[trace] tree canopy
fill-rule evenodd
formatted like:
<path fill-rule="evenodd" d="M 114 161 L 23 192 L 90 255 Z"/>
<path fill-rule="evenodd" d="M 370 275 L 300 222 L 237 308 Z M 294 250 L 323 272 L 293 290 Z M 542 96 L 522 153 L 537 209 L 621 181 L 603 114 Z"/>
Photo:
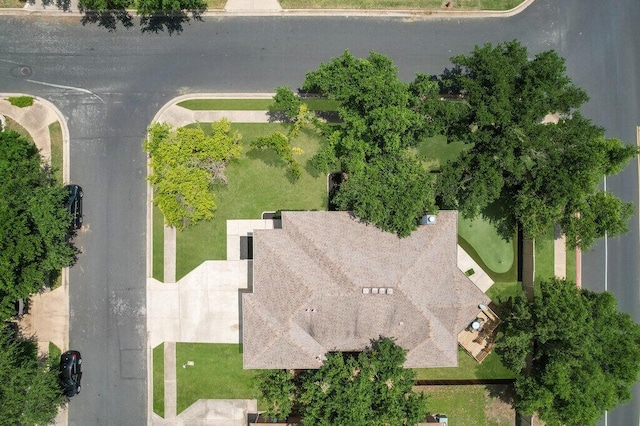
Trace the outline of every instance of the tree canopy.
<path fill-rule="evenodd" d="M 430 131 L 429 123 L 415 110 L 409 85 L 398 80 L 397 70 L 390 59 L 373 51 L 367 59 L 356 58 L 347 51 L 341 56 L 321 65 L 317 70 L 308 72 L 302 89 L 340 101 L 339 114 L 344 125 L 337 127 L 325 126 L 323 130 L 329 141 L 313 159 L 314 165 L 322 171 L 339 170 L 346 173 L 348 179 L 338 192 L 336 204 L 343 208 L 354 209 L 361 220 L 375 224 L 379 228 L 405 236 L 417 227 L 419 217 L 423 215 L 426 209 L 435 210 L 433 185 L 425 167 L 421 169 L 420 164 L 411 153 L 410 148 L 415 147 L 420 138 Z M 409 196 L 406 192 L 406 187 L 399 183 L 402 178 L 410 178 L 407 184 L 411 189 Z M 356 189 L 367 189 L 366 194 Z M 429 81 L 422 86 L 423 93 Z M 434 92 L 430 92 L 425 97 L 432 96 Z M 401 200 L 401 207 L 395 206 Z"/>
<path fill-rule="evenodd" d="M 297 377 L 285 370 L 268 371 L 260 375 L 259 389 L 267 405 L 267 416 L 273 418 L 286 419 L 295 405 L 299 408 L 304 424 L 331 426 L 336 425 L 364 426 L 375 425 L 413 425 L 424 420 L 427 413 L 426 396 L 413 390 L 416 372 L 402 367 L 406 359 L 406 351 L 395 344 L 393 339 L 381 337 L 371 343 L 370 347 L 357 354 L 336 352 L 326 353 L 326 359 L 320 369 L 301 372 Z"/>
<path fill-rule="evenodd" d="M 636 381 L 640 372 L 640 326 L 633 321 L 629 315 L 618 311 L 615 297 L 609 292 L 598 293 L 576 288 L 575 283 L 554 279 L 540 284 L 540 291 L 531 302 L 521 297 L 510 299 L 504 306 L 502 333 L 496 344 L 496 350 L 505 365 L 516 373 L 516 408 L 525 413 L 538 412 L 542 421 L 549 425 L 582 425 L 595 424 L 604 412 L 631 398 L 631 387 Z M 531 354 L 531 368 L 525 368 L 525 356 Z"/>
<path fill-rule="evenodd" d="M 606 231 L 612 236 L 626 231 L 626 223 L 632 212 L 631 206 L 613 198 L 598 196 L 595 192 L 602 176 L 619 172 L 637 152 L 636 146 L 625 146 L 620 140 L 606 138 L 603 130 L 581 115 L 578 108 L 588 99 L 585 92 L 574 85 L 566 74 L 564 60 L 552 51 L 542 52 L 530 60 L 526 48 L 514 40 L 494 46 L 488 44 L 476 48 L 471 54 L 452 57 L 454 68 L 445 72 L 440 78 L 441 91 L 454 99 L 446 110 L 425 104 L 424 108 L 441 117 L 439 125 L 451 140 L 460 140 L 473 145 L 455 160 L 444 166 L 438 182 L 439 207 L 459 209 L 466 217 L 474 217 L 496 201 L 503 207 L 506 214 L 503 219 L 513 233 L 516 223 L 521 223 L 525 235 L 530 238 L 538 236 L 555 223 L 561 224 L 569 237 L 569 244 L 587 248 Z M 613 220 L 593 215 L 606 212 L 615 213 Z M 542 122 L 548 114 L 555 114 L 556 122 Z M 581 213 L 586 219 L 576 220 L 575 213 Z"/>
<path fill-rule="evenodd" d="M 303 375 L 300 395 L 303 423 L 308 424 L 329 426 L 339 424 L 355 426 L 363 425 L 413 425 L 424 420 L 427 413 L 426 395 L 413 392 L 415 373 L 412 369 L 404 369 L 403 365 L 406 358 L 406 351 L 395 344 L 392 339 L 382 337 L 372 343 L 370 347 L 356 356 L 339 352 L 329 353 L 321 368 L 317 370 L 309 370 Z"/>
<path fill-rule="evenodd" d="M 48 363 L 46 359 L 39 363 L 35 342 L 26 341 L 15 335 L 4 324 L 0 329 L 0 425 L 38 425 L 51 424 L 57 414 L 58 407 L 66 401 L 58 383 L 58 373 L 55 367 L 57 359 Z"/>
<path fill-rule="evenodd" d="M 211 219 L 216 208 L 213 186 L 216 182 L 227 183 L 224 173 L 227 162 L 241 155 L 240 134 L 230 131 L 230 122 L 225 119 L 211 124 L 211 134 L 206 134 L 201 127 L 172 129 L 171 125 L 155 123 L 149 127 L 149 137 L 144 147 L 151 157 L 152 172 L 148 178 L 154 187 L 154 202 L 162 212 L 168 225 L 182 229 L 204 219 Z"/>
<path fill-rule="evenodd" d="M 40 155 L 36 146 L 14 131 L 0 132 L 0 317 L 5 318 L 9 317 L 15 301 L 20 298 L 27 298 L 32 294 L 39 292 L 49 282 L 51 274 L 71 264 L 77 252 L 68 239 L 71 220 L 70 214 L 65 207 L 65 198 L 68 194 L 65 188 L 55 181 L 49 167 L 42 164 Z"/>

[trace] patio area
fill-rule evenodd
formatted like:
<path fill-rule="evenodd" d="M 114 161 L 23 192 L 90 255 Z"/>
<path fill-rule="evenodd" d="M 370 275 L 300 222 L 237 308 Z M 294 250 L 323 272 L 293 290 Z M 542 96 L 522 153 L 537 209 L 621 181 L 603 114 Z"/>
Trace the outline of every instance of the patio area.
<path fill-rule="evenodd" d="M 477 316 L 458 336 L 458 342 L 461 347 L 480 364 L 491 352 L 497 332 L 496 330 L 501 321 L 495 312 L 485 305 Z"/>

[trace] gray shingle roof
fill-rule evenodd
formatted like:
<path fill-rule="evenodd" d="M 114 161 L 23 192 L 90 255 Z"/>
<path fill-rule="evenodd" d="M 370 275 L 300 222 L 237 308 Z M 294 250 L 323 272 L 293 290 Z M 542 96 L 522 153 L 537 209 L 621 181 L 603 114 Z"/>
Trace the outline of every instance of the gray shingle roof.
<path fill-rule="evenodd" d="M 439 211 L 436 224 L 422 226 L 408 237 L 402 239 L 359 221 L 346 212 L 283 212 L 281 229 L 254 231 L 253 293 L 244 294 L 242 302 L 243 328 L 243 355 L 245 368 L 284 368 L 303 369 L 320 367 L 326 351 L 360 351 L 381 335 L 396 338 L 396 343 L 408 350 L 405 367 L 457 366 L 457 335 L 477 316 L 479 304 L 489 304 L 489 299 L 457 268 L 457 213 L 453 211 Z M 392 294 L 362 294 L 364 288 L 392 288 Z"/>

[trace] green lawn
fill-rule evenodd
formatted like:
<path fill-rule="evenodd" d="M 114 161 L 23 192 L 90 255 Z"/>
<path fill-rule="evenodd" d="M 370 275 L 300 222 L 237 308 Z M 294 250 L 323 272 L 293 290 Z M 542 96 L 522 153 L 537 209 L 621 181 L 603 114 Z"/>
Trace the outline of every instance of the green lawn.
<path fill-rule="evenodd" d="M 153 412 L 164 418 L 164 342 L 153 349 L 152 358 L 153 356 Z"/>
<path fill-rule="evenodd" d="M 554 230 L 552 226 L 544 236 L 536 239 L 535 242 L 535 282 L 536 286 L 542 281 L 544 281 L 554 277 L 555 273 L 554 268 Z"/>
<path fill-rule="evenodd" d="M 498 356 L 493 352 L 487 356 L 481 364 L 480 364 L 463 350 L 462 348 L 458 347 L 458 367 L 426 368 L 415 369 L 417 376 L 417 380 L 451 380 L 474 379 L 487 379 L 512 378 L 515 376 L 502 365 Z"/>
<path fill-rule="evenodd" d="M 250 141 L 261 135 L 265 135 L 277 130 L 285 132 L 285 127 L 279 124 L 266 124 L 233 124 L 231 129 L 238 130 L 243 136 L 243 158 L 228 165 L 226 173 L 228 185 L 216 191 L 217 210 L 213 220 L 200 223 L 177 233 L 177 278 L 179 279 L 204 261 L 226 259 L 226 220 L 231 219 L 260 219 L 262 211 L 288 210 L 325 210 L 327 206 L 326 176 L 307 166 L 308 159 L 316 152 L 321 139 L 316 133 L 303 130 L 293 145 L 303 148 L 304 153 L 297 157 L 303 169 L 302 177 L 296 182 L 292 182 L 280 157 L 270 151 L 259 151 L 249 147 Z M 202 123 L 205 130 L 210 126 Z"/>
<path fill-rule="evenodd" d="M 179 106 L 192 110 L 268 110 L 273 103 L 273 99 L 196 99 L 188 100 L 178 103 Z M 332 111 L 337 109 L 339 102 L 325 99 L 309 99 L 304 101 L 308 106 L 309 110 L 322 111 Z"/>
<path fill-rule="evenodd" d="M 499 235 L 494 225 L 481 217 L 470 220 L 458 215 L 458 235 L 473 247 L 480 257 L 482 261 L 489 269 L 488 273 L 503 274 L 511 270 L 515 262 L 515 253 L 513 239 L 506 241 Z"/>
<path fill-rule="evenodd" d="M 441 134 L 433 137 L 425 138 L 419 143 L 415 150 L 417 155 L 425 164 L 429 169 L 434 171 L 439 170 L 442 165 L 448 161 L 456 159 L 462 152 L 472 146 L 459 142 L 447 143 L 447 138 Z"/>
<path fill-rule="evenodd" d="M 51 145 L 51 166 L 54 171 L 54 175 L 57 181 L 63 183 L 63 142 L 62 131 L 60 123 L 57 121 L 48 126 L 50 135 Z"/>
<path fill-rule="evenodd" d="M 177 407 L 177 413 L 181 412 L 200 399 L 258 399 L 258 393 L 255 377 L 259 370 L 243 370 L 242 365 L 242 346 L 237 344 L 176 343 L 177 392 L 178 396 Z M 188 360 L 195 364 L 191 366 L 187 365 Z"/>
<path fill-rule="evenodd" d="M 515 422 L 515 411 L 512 407 L 510 401 L 511 390 L 509 386 L 498 386 L 467 385 L 463 386 L 416 386 L 414 390 L 423 392 L 428 395 L 427 404 L 430 414 L 441 413 L 446 414 L 450 425 L 501 426 L 513 426 Z"/>
<path fill-rule="evenodd" d="M 487 296 L 491 298 L 491 300 L 498 304 L 500 300 L 505 300 L 510 297 L 523 296 L 524 294 L 522 287 L 522 283 L 518 282 L 495 282 L 489 289 L 486 293 Z"/>
<path fill-rule="evenodd" d="M 153 208 L 153 242 L 152 240 L 153 248 L 153 254 L 152 277 L 160 281 L 164 281 L 164 219 L 162 214 L 158 207 L 154 205 Z"/>
<path fill-rule="evenodd" d="M 321 9 L 326 8 L 372 9 L 446 9 L 442 6 L 447 2 L 440 0 L 280 0 L 280 4 L 284 9 L 309 8 Z M 451 5 L 448 9 L 503 10 L 508 10 L 522 3 L 522 0 L 452 0 Z"/>

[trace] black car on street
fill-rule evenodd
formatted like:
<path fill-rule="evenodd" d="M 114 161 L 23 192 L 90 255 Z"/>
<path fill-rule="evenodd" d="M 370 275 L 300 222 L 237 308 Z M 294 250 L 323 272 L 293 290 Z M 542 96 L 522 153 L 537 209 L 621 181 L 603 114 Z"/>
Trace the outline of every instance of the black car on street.
<path fill-rule="evenodd" d="M 72 397 L 80 393 L 82 373 L 81 368 L 82 360 L 80 352 L 72 350 L 63 353 L 61 356 L 60 363 L 59 379 L 64 395 L 68 397 Z"/>

